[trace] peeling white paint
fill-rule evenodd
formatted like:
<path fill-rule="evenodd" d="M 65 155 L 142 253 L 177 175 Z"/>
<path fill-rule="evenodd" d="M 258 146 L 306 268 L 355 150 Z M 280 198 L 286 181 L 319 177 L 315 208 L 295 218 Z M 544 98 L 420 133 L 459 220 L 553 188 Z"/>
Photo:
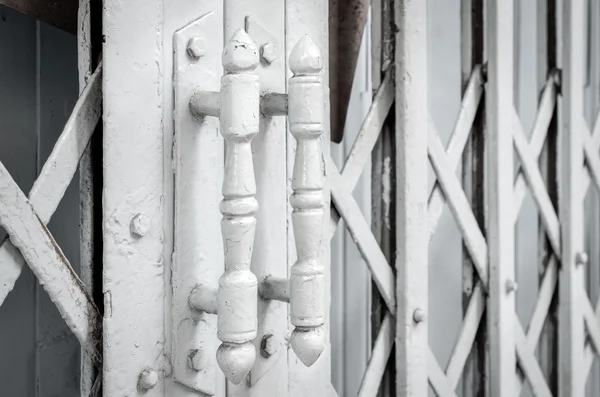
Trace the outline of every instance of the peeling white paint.
<path fill-rule="evenodd" d="M 384 219 L 385 226 L 389 229 L 391 228 L 390 221 L 390 216 L 389 216 L 392 197 L 391 196 L 391 170 L 392 172 L 391 163 L 391 157 L 385 157 L 383 164 L 383 170 L 381 179 L 383 187 L 382 196 L 383 207 Z"/>

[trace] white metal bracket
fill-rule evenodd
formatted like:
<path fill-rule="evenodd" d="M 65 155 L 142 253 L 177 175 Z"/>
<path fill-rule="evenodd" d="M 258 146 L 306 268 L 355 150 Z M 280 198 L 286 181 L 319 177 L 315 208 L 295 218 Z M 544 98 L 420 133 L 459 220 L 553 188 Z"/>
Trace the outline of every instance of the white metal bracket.
<path fill-rule="evenodd" d="M 191 114 L 189 107 L 190 98 L 195 90 L 218 91 L 220 86 L 222 46 L 222 19 L 212 13 L 208 13 L 174 33 L 174 117 L 175 139 L 173 156 L 175 179 L 175 215 L 174 252 L 171 278 L 172 286 L 172 360 L 174 381 L 210 396 L 215 395 L 218 375 L 214 358 L 217 350 L 216 317 L 209 313 L 192 310 L 189 303 L 190 294 L 197 285 L 207 282 L 216 287 L 218 278 L 223 270 L 223 254 L 221 246 L 219 202 L 223 168 L 223 143 L 218 131 L 219 125 L 218 119 L 209 117 L 198 119 Z"/>

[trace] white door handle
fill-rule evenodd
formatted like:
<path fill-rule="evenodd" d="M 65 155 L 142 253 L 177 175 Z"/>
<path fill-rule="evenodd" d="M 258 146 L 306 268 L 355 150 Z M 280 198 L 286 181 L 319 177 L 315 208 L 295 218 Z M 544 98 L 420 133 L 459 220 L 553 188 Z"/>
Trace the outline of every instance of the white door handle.
<path fill-rule="evenodd" d="M 291 322 L 295 327 L 291 337 L 292 348 L 301 361 L 307 366 L 311 366 L 319 357 L 325 348 L 326 336 L 323 328 L 326 312 L 325 289 L 325 270 L 319 259 L 321 251 L 325 199 L 323 195 L 323 158 L 321 137 L 324 129 L 324 106 L 325 102 L 323 80 L 321 76 L 322 66 L 322 56 L 316 44 L 305 35 L 294 47 L 290 55 L 290 69 L 294 75 L 289 79 L 288 94 L 269 94 L 264 97 L 261 106 L 262 113 L 269 115 L 287 115 L 290 130 L 297 143 L 292 181 L 293 194 L 290 198 L 290 203 L 293 209 L 292 218 L 297 257 L 296 263 L 292 266 L 290 279 L 279 279 L 268 277 L 261 281 L 260 292 L 263 299 L 273 299 L 290 303 Z"/>
<path fill-rule="evenodd" d="M 326 315 L 324 290 L 325 286 L 324 268 L 319 259 L 323 232 L 324 201 L 323 190 L 323 158 L 321 137 L 324 129 L 324 91 L 321 74 L 322 60 L 319 48 L 305 35 L 296 45 L 290 55 L 290 69 L 295 75 L 289 79 L 288 98 L 288 118 L 290 130 L 297 142 L 292 183 L 293 193 L 290 199 L 290 203 L 293 209 L 292 217 L 297 259 L 291 269 L 290 286 L 290 301 L 291 321 L 295 328 L 291 337 L 291 344 L 296 354 L 305 365 L 310 366 L 318 359 L 325 347 L 325 333 L 323 327 Z"/>
<path fill-rule="evenodd" d="M 326 338 L 324 327 L 326 312 L 324 267 L 320 261 L 324 216 L 322 135 L 324 128 L 324 90 L 322 76 L 322 56 L 316 45 L 306 36 L 299 41 L 290 54 L 290 68 L 294 75 L 289 80 L 289 94 L 270 94 L 265 97 L 261 108 L 258 76 L 254 72 L 260 60 L 255 44 L 245 31 L 239 29 L 226 46 L 223 55 L 223 65 L 226 72 L 221 81 L 221 93 L 197 91 L 189 101 L 192 113 L 219 117 L 221 133 L 226 141 L 225 171 L 220 209 L 223 215 L 222 228 L 225 262 L 225 271 L 219 280 L 218 290 L 199 284 L 190 294 L 190 304 L 194 309 L 217 314 L 218 338 L 223 342 L 217 351 L 217 362 L 229 380 L 236 384 L 242 381 L 254 364 L 256 356 L 255 348 L 251 341 L 257 336 L 257 280 L 250 268 L 256 221 L 255 214 L 258 209 L 251 146 L 252 138 L 258 133 L 260 111 L 272 115 L 288 115 L 290 131 L 297 143 L 292 181 L 293 193 L 290 200 L 297 257 L 288 280 L 265 279 L 260 287 L 263 298 L 290 302 L 291 323 L 295 327 L 291 336 L 291 346 L 298 357 L 307 366 L 314 364 L 325 348 Z"/>
<path fill-rule="evenodd" d="M 256 356 L 255 348 L 251 341 L 257 337 L 257 279 L 250 269 L 256 222 L 255 214 L 258 209 L 251 143 L 259 130 L 259 114 L 260 94 L 259 79 L 255 71 L 259 61 L 258 51 L 253 41 L 244 30 L 238 30 L 225 46 L 222 58 L 225 73 L 221 80 L 221 93 L 197 92 L 193 97 L 190 104 L 193 112 L 220 118 L 220 131 L 225 141 L 225 164 L 222 190 L 223 198 L 219 208 L 222 214 L 221 229 L 223 240 L 225 270 L 219 280 L 217 289 L 202 285 L 195 287 L 190 296 L 190 303 L 195 309 L 217 314 L 217 335 L 222 343 L 217 351 L 217 363 L 228 379 L 235 384 L 239 384 L 253 367 Z"/>

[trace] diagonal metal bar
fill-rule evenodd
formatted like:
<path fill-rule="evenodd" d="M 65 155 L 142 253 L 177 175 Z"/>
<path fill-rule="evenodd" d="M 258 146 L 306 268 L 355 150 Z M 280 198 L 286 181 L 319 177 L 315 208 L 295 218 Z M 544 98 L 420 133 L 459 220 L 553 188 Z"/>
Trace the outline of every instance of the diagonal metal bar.
<path fill-rule="evenodd" d="M 531 136 L 529 146 L 530 152 L 537 162 L 543 149 L 556 104 L 556 98 L 557 94 L 554 73 L 547 81 L 542 93 L 534 124 L 531 131 Z M 517 173 L 514 186 L 514 217 L 517 218 L 527 191 L 527 185 L 521 166 Z M 513 107 L 513 130 L 523 129 L 518 115 Z"/>
<path fill-rule="evenodd" d="M 600 353 L 600 326 L 597 319 L 593 309 L 591 303 L 587 297 L 582 295 L 581 300 L 580 306 L 582 310 L 584 320 L 586 328 L 590 337 L 591 344 L 597 354 Z"/>
<path fill-rule="evenodd" d="M 593 363 L 595 355 L 594 348 L 591 343 L 587 343 L 585 347 L 584 358 L 584 364 L 583 368 L 584 372 L 584 379 L 587 379 Z M 596 303 L 595 318 L 596 322 L 600 322 L 600 296 Z"/>
<path fill-rule="evenodd" d="M 547 130 L 547 127 L 551 118 L 554 105 L 555 101 L 555 89 L 553 81 L 549 79 L 549 81 L 543 93 L 540 108 L 541 110 L 549 106 L 542 105 L 545 103 L 549 103 L 551 104 L 549 112 L 540 111 L 536 118 L 536 122 L 534 125 L 530 146 L 532 146 L 534 151 L 539 152 L 535 154 L 537 158 L 538 157 L 544 142 L 546 134 L 544 130 Z M 469 321 L 464 323 L 466 331 L 462 337 L 466 340 L 468 340 L 472 330 L 477 329 L 478 323 L 473 326 L 471 321 Z M 470 304 L 473 308 L 480 307 L 476 304 L 480 303 L 484 303 L 483 296 L 478 299 L 474 298 Z M 526 188 L 524 179 L 522 175 L 518 175 L 523 179 L 521 182 L 519 176 L 516 181 L 517 187 L 522 183 L 524 188 Z M 520 121 L 517 116 L 515 119 L 517 128 L 521 128 L 522 133 L 522 128 L 520 125 Z M 442 207 L 444 203 L 443 191 L 439 190 L 438 193 L 442 193 L 439 197 L 442 199 Z M 451 148 L 453 144 L 457 143 L 458 139 L 455 139 L 450 142 L 449 148 Z M 462 360 L 455 360 L 455 363 L 457 363 L 456 368 L 462 367 L 459 363 Z M 336 218 L 332 219 L 332 224 L 338 223 Z M 468 136 L 468 129 L 467 134 L 463 135 L 465 139 L 464 140 L 465 143 Z M 522 201 L 522 197 L 521 200 L 514 200 L 519 202 L 518 204 L 519 208 Z M 373 141 L 374 143 L 379 132 L 379 131 L 378 130 Z M 443 372 L 438 367 L 439 372 L 443 377 Z M 460 156 L 460 151 L 455 151 L 452 153 L 456 153 Z M 536 150 L 536 146 L 540 146 L 540 150 Z M 473 311 L 473 313 L 477 314 L 477 311 Z M 454 368 L 450 365 L 449 363 L 449 368 Z M 451 375 L 454 372 L 449 371 Z M 543 132 L 539 134 L 537 131 Z M 444 382 L 448 382 L 447 378 Z M 366 158 L 368 158 L 368 152 Z M 460 157 L 457 158 L 457 162 Z M 540 310 L 535 312 L 541 312 Z M 458 343 L 457 346 L 461 346 Z M 458 135 L 453 135 L 454 137 Z M 460 146 L 460 141 L 458 143 Z M 464 148 L 464 143 L 462 145 Z M 358 176 L 361 174 L 359 172 Z M 457 357 L 461 355 L 459 354 Z M 434 190 L 435 193 L 435 187 Z"/>
<path fill-rule="evenodd" d="M 62 198 L 76 171 L 81 157 L 100 118 L 102 108 L 101 77 L 101 64 L 91 77 L 88 84 L 80 96 L 66 125 L 54 148 L 32 188 L 29 195 L 29 200 L 41 221 L 47 224 Z M 25 262 L 9 241 L 5 239 L 0 247 L 0 306 L 4 301 L 7 295 L 12 290 Z"/>
<path fill-rule="evenodd" d="M 361 254 L 371 272 L 372 277 L 385 301 L 390 314 L 395 312 L 394 279 L 391 268 L 381 250 L 364 219 L 360 210 L 347 186 L 343 185 L 343 180 L 331 158 L 326 156 L 325 160 L 327 177 L 330 184 L 332 199 L 340 214 L 344 218 L 347 227 Z M 444 389 L 439 396 L 457 397 L 454 391 L 445 387 L 447 383 L 446 377 L 432 352 L 429 350 L 428 371 L 431 382 L 435 390 Z M 386 334 L 380 332 L 378 339 L 381 338 L 383 353 L 387 347 L 383 344 L 386 339 Z M 376 384 L 374 375 L 372 380 L 368 379 L 368 384 Z M 393 335 L 392 326 L 389 333 Z"/>
<path fill-rule="evenodd" d="M 549 259 L 539 290 L 538 297 L 534 309 L 534 311 L 527 329 L 527 337 L 529 349 L 532 349 L 536 347 L 542 332 L 543 328 L 551 303 L 553 297 L 556 290 L 558 278 L 558 261 L 554 256 Z"/>
<path fill-rule="evenodd" d="M 451 386 L 454 391 L 457 387 L 459 382 L 467 359 L 469 355 L 485 309 L 485 296 L 481 282 L 478 282 L 473 290 L 464 319 L 461 331 L 452 351 L 451 356 L 446 369 L 447 383 Z"/>
<path fill-rule="evenodd" d="M 513 128 L 513 138 L 514 146 L 521 162 L 521 167 L 530 187 L 532 195 L 537 205 L 552 248 L 558 257 L 560 257 L 560 224 L 542 177 L 536 162 L 537 156 L 534 155 L 530 149 L 523 131 L 521 124 L 519 120 L 517 128 Z"/>
<path fill-rule="evenodd" d="M 466 358 L 473 342 L 484 310 L 479 308 L 485 308 L 485 296 L 481 293 L 473 293 L 459 335 L 447 367 L 448 382 L 455 388 L 464 368 Z M 547 129 L 551 119 L 556 100 L 555 78 L 549 78 L 542 94 L 539 109 L 533 128 L 530 146 L 538 158 L 542 149 L 547 133 Z M 519 171 L 515 183 L 515 204 L 516 214 L 519 211 L 524 199 L 527 186 L 521 169 Z M 436 217 L 441 215 L 441 210 L 435 208 L 431 211 L 431 204 L 435 202 L 434 206 L 440 206 L 446 202 L 440 186 L 437 196 L 431 195 L 434 200 L 430 200 L 430 220 L 432 211 Z M 539 317 L 545 318 L 547 312 L 538 308 L 534 313 L 535 320 Z M 517 128 L 521 127 L 519 118 L 515 111 L 513 115 L 513 122 Z M 477 280 L 474 291 L 482 290 L 481 280 Z M 430 231 L 433 235 L 437 221 L 434 217 L 432 229 L 430 226 Z M 537 303 L 543 304 L 546 300 L 542 300 Z M 550 272 L 548 276 L 554 274 Z M 544 285 L 549 285 L 548 281 Z"/>
<path fill-rule="evenodd" d="M 596 115 L 593 125 L 591 133 L 594 143 L 596 147 L 600 146 L 600 110 Z"/>
<path fill-rule="evenodd" d="M 516 349 L 519 366 L 523 371 L 531 386 L 533 393 L 536 397 L 553 397 L 552 393 L 550 390 L 532 349 L 528 345 L 527 339 L 524 333 L 521 325 L 516 314 L 515 315 L 515 339 Z M 517 379 L 517 383 L 515 386 L 515 395 L 519 396 L 522 386 L 521 380 Z"/>
<path fill-rule="evenodd" d="M 385 76 L 373 100 L 373 102 L 364 120 L 360 130 L 341 170 L 341 174 L 347 185 L 355 187 L 377 141 L 381 130 L 394 101 L 395 88 L 390 71 Z"/>
<path fill-rule="evenodd" d="M 587 134 L 592 136 L 592 144 L 590 149 L 592 153 L 597 153 L 600 148 L 600 112 L 598 112 L 593 128 L 592 133 L 586 130 Z M 591 182 L 592 176 L 590 171 L 586 165 L 583 165 L 582 182 L 582 193 L 584 197 Z M 587 123 L 584 121 L 582 121 L 583 128 L 587 130 Z M 589 143 L 584 143 L 584 146 L 589 146 Z"/>
<path fill-rule="evenodd" d="M 488 253 L 485 239 L 474 216 L 465 194 L 452 170 L 438 135 L 429 128 L 428 139 L 428 152 L 430 161 L 437 176 L 439 182 L 448 199 L 447 201 L 454 215 L 463 236 L 464 242 L 470 254 L 483 285 L 486 286 L 488 281 L 487 269 L 487 257 Z"/>
<path fill-rule="evenodd" d="M 448 163 L 452 170 L 456 170 L 460 161 L 474 121 L 477 113 L 483 92 L 483 79 L 481 71 L 481 65 L 474 68 L 464 94 L 459 112 L 446 150 Z M 439 181 L 437 180 L 429 197 L 428 206 L 429 230 L 430 241 L 433 236 L 440 218 L 442 214 L 446 199 Z M 430 116 L 428 128 L 431 134 L 439 137 L 435 124 Z"/>
<path fill-rule="evenodd" d="M 32 206 L 4 166 L 0 162 L 0 224 L 5 228 L 13 245 L 6 245 L 8 251 L 15 259 L 20 256 L 19 251 L 41 284 L 57 307 L 61 315 L 84 349 L 99 363 L 101 358 L 99 347 L 100 341 L 100 325 L 101 317 L 91 298 L 87 293 L 83 284 L 71 267 L 68 261 L 42 221 L 38 218 Z"/>
<path fill-rule="evenodd" d="M 380 292 L 390 312 L 395 314 L 395 279 L 392 269 L 380 248 L 352 195 L 351 191 L 344 182 L 330 156 L 325 156 L 326 172 L 330 186 L 332 200 L 338 211 L 344 219 L 349 232 L 371 272 L 372 277 Z"/>
<path fill-rule="evenodd" d="M 448 382 L 455 387 L 460 378 L 466 358 L 474 339 L 483 312 L 473 311 L 473 308 L 484 308 L 485 303 L 483 294 L 474 293 L 470 301 L 460 334 L 448 364 L 447 370 Z M 556 287 L 557 273 L 557 264 L 556 259 L 552 257 L 547 267 L 547 271 L 540 290 L 540 297 L 536 304 L 530 327 L 530 336 L 527 341 L 534 346 L 537 344 L 543 323 L 547 315 L 551 299 Z M 545 131 L 552 116 L 555 100 L 554 80 L 549 80 L 542 96 L 540 109 L 550 109 L 549 116 L 547 111 L 540 110 L 536 117 L 536 121 L 533 128 L 531 146 L 541 151 L 546 135 Z M 526 189 L 525 180 L 521 170 L 515 184 L 515 190 L 518 190 L 520 185 Z M 518 212 L 525 196 L 523 193 L 516 202 L 516 211 Z M 517 128 L 522 128 L 515 111 L 514 121 Z M 482 288 L 479 280 L 475 286 L 474 291 Z M 479 319 L 474 322 L 471 316 Z M 472 316 L 477 314 L 480 316 Z"/>
<path fill-rule="evenodd" d="M 377 337 L 363 378 L 358 392 L 357 397 L 376 397 L 379 390 L 380 384 L 390 356 L 394 342 L 395 332 L 395 326 L 393 317 L 390 312 L 387 312 L 381 325 L 379 333 Z"/>
<path fill-rule="evenodd" d="M 380 132 L 394 101 L 395 91 L 395 87 L 390 73 L 387 73 L 378 90 L 374 97 L 370 108 L 365 118 L 344 165 L 341 172 L 342 179 L 349 188 L 351 192 L 356 185 L 374 147 L 378 139 Z M 329 235 L 332 236 L 335 232 L 340 216 L 336 209 L 333 206 L 329 226 Z"/>
<path fill-rule="evenodd" d="M 517 374 L 516 395 L 520 395 L 523 386 L 527 377 L 533 385 L 532 377 L 536 380 L 539 367 L 536 361 L 537 368 L 531 366 L 534 365 L 528 362 L 530 358 L 527 351 L 531 352 L 534 351 L 538 343 L 550 307 L 551 301 L 557 286 L 558 276 L 558 263 L 555 257 L 551 257 L 549 261 L 543 278 L 534 310 L 528 329 L 526 340 L 524 344 L 519 341 L 519 335 L 516 335 L 517 345 L 517 352 L 524 373 L 523 376 Z M 522 334 L 523 330 L 516 314 L 516 321 L 518 328 L 516 332 Z M 528 369 L 523 367 L 528 365 Z"/>
<path fill-rule="evenodd" d="M 483 90 L 482 81 L 478 69 L 475 69 L 464 97 L 460 112 L 446 151 L 449 163 L 453 170 L 457 167 L 471 128 Z M 551 121 L 556 101 L 556 73 L 552 73 L 549 77 L 542 93 L 538 110 L 531 134 L 530 147 L 532 153 L 538 158 L 542 150 L 547 134 L 548 127 Z M 429 218 L 430 240 L 433 236 L 445 204 L 445 198 L 442 190 L 437 181 L 429 200 Z M 514 191 L 515 213 L 518 214 L 527 190 L 527 186 L 522 170 L 518 170 Z M 517 112 L 513 108 L 513 128 L 518 128 L 521 124 Z M 430 117 L 429 130 L 438 133 L 435 125 Z M 600 145 L 600 136 L 598 145 Z"/>
<path fill-rule="evenodd" d="M 600 158 L 598 155 L 598 150 L 595 146 L 592 138 L 587 127 L 586 123 L 581 123 L 585 126 L 583 129 L 582 134 L 584 153 L 586 164 L 587 165 L 585 174 L 589 174 L 589 176 L 596 186 L 597 189 L 600 189 Z"/>
<path fill-rule="evenodd" d="M 438 397 L 457 397 L 453 387 L 449 383 L 443 371 L 439 366 L 438 362 L 436 358 L 431 350 L 429 350 L 428 357 L 428 374 L 429 382 L 432 388 L 435 392 Z"/>

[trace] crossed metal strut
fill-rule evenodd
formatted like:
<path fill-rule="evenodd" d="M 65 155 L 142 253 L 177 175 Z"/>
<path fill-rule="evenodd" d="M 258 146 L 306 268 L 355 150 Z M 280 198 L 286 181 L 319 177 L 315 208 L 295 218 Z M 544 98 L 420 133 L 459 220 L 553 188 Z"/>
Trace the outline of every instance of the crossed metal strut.
<path fill-rule="evenodd" d="M 90 78 L 88 83 L 79 98 L 63 131 L 27 197 L 18 186 L 2 163 L 0 165 L 0 222 L 9 235 L 0 245 L 0 305 L 2 304 L 21 273 L 23 266 L 27 263 L 58 309 L 62 317 L 95 364 L 99 366 L 102 360 L 101 345 L 101 316 L 90 295 L 49 231 L 46 226 L 55 211 L 78 168 L 80 160 L 89 143 L 94 130 L 100 118 L 102 109 L 102 94 L 101 90 L 102 68 L 101 63 Z"/>

